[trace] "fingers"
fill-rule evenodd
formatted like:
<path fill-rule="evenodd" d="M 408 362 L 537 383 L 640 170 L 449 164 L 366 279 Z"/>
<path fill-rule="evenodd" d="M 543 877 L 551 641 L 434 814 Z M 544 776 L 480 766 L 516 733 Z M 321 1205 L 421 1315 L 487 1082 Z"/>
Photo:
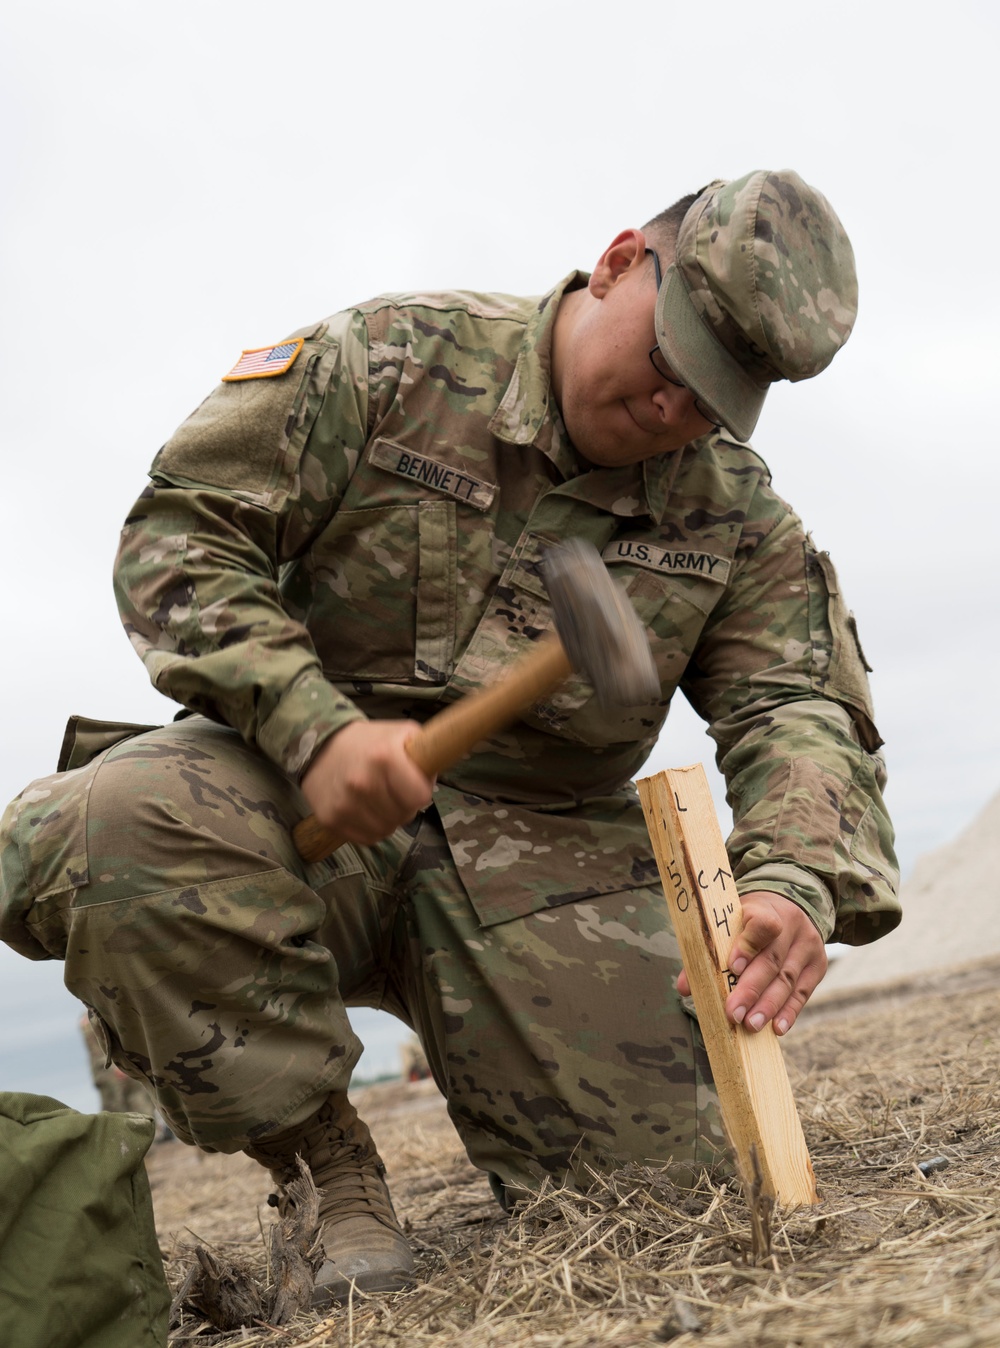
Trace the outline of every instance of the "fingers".
<path fill-rule="evenodd" d="M 383 736 L 366 736 L 361 743 L 351 743 L 351 755 L 343 766 L 342 786 L 345 797 L 358 811 L 371 818 L 375 825 L 383 819 L 393 819 L 398 823 L 408 822 L 420 810 L 430 804 L 431 792 L 428 780 L 405 751 L 405 745 L 413 732 L 407 725 L 397 729 L 393 727 Z"/>
<path fill-rule="evenodd" d="M 302 790 L 315 814 L 324 824 L 342 834 L 347 841 L 373 845 L 410 820 L 431 802 L 433 784 L 406 753 L 406 744 L 420 727 L 411 721 L 372 722 L 360 721 L 350 723 L 327 741 L 302 779 Z"/>
<path fill-rule="evenodd" d="M 739 978 L 725 1004 L 729 1019 L 757 1032 L 772 1021 L 775 1033 L 782 1035 L 790 1030 L 802 1008 L 826 972 L 827 959 L 822 939 L 806 913 L 790 900 L 776 894 L 757 892 L 743 897 L 744 929 L 734 943 L 730 957 L 730 968 Z"/>
<path fill-rule="evenodd" d="M 804 1005 L 824 976 L 828 962 L 822 938 L 807 914 L 792 901 L 773 893 L 759 891 L 742 896 L 744 926 L 729 952 L 729 968 L 738 979 L 725 1004 L 728 1019 L 755 1033 L 771 1022 L 777 1035 L 783 1035 L 791 1029 Z M 682 996 L 690 996 L 690 981 L 682 968 L 677 980 L 677 991 Z"/>
<path fill-rule="evenodd" d="M 782 934 L 785 919 L 770 902 L 762 904 L 754 902 L 756 895 L 747 895 L 743 903 L 743 929 L 734 943 L 729 956 L 729 969 L 738 976 L 742 975 L 751 961 L 769 950 Z M 779 896 L 766 895 L 768 900 Z"/>
<path fill-rule="evenodd" d="M 783 1035 L 791 1029 L 799 1013 L 820 980 L 821 975 L 804 970 L 795 976 L 793 960 L 757 997 L 755 987 L 738 988 L 727 1002 L 727 1012 L 731 1012 L 731 1019 L 756 1032 L 772 1020 L 775 1034 Z"/>

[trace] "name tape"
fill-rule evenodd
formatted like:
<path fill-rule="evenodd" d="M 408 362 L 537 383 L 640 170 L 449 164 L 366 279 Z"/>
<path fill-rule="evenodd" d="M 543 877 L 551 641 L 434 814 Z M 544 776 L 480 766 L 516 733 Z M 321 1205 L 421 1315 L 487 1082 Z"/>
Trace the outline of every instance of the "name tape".
<path fill-rule="evenodd" d="M 610 564 L 621 562 L 640 566 L 660 573 L 692 575 L 721 584 L 727 581 L 731 564 L 730 559 L 704 552 L 681 549 L 665 549 L 657 544 L 635 540 L 618 540 L 607 545 L 602 552 L 603 561 Z"/>
<path fill-rule="evenodd" d="M 467 503 L 482 511 L 488 510 L 496 492 L 496 486 L 473 477 L 463 471 L 417 454 L 390 441 L 377 441 L 372 450 L 370 460 L 377 467 L 419 483 L 441 493 Z"/>

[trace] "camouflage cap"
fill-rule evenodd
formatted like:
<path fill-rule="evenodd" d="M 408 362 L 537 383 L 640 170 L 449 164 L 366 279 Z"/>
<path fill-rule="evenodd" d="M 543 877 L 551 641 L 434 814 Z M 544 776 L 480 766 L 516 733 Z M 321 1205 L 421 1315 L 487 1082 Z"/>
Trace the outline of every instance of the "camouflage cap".
<path fill-rule="evenodd" d="M 857 284 L 852 247 L 841 223 L 825 198 L 791 170 L 753 172 L 733 182 L 716 181 L 704 188 L 683 219 L 678 234 L 674 263 L 666 269 L 656 303 L 656 337 L 671 368 L 741 441 L 751 437 L 770 383 L 779 379 L 803 380 L 823 371 L 849 336 L 857 313 Z"/>

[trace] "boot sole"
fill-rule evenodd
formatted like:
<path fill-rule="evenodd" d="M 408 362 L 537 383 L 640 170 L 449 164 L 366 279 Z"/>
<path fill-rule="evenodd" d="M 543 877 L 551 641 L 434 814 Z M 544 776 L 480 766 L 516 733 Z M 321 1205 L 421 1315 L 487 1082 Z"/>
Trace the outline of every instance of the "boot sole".
<path fill-rule="evenodd" d="M 376 1271 L 369 1270 L 348 1279 L 340 1275 L 329 1281 L 315 1284 L 312 1300 L 313 1309 L 320 1309 L 326 1306 L 346 1303 L 354 1292 L 369 1295 L 395 1293 L 410 1290 L 415 1286 L 415 1277 L 402 1272 Z"/>

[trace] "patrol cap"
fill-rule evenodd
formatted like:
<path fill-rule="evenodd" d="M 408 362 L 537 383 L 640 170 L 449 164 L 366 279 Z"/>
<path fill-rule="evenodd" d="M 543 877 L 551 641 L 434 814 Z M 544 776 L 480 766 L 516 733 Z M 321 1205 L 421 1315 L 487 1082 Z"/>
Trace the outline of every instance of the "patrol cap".
<path fill-rule="evenodd" d="M 704 187 L 679 226 L 674 263 L 666 269 L 657 298 L 655 317 L 657 341 L 672 370 L 740 441 L 752 435 L 770 383 L 782 379 L 796 381 L 812 377 L 824 369 L 849 336 L 857 313 L 857 284 L 853 252 L 844 228 L 826 199 L 792 170 L 756 171 L 734 181 L 716 181 Z"/>

